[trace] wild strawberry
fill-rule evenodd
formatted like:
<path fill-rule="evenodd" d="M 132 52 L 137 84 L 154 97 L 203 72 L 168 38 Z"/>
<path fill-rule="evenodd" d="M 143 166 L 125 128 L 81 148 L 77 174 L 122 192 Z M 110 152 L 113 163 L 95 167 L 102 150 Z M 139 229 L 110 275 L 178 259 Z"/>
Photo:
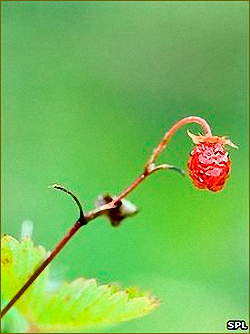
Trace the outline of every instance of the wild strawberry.
<path fill-rule="evenodd" d="M 189 133 L 189 134 L 193 141 L 196 145 L 194 149 L 191 154 L 190 158 L 188 162 L 188 167 L 189 173 L 195 185 L 199 188 L 208 189 L 215 192 L 220 190 L 224 187 L 225 182 L 229 175 L 231 162 L 228 152 L 225 150 L 224 146 L 227 144 L 236 147 L 233 143 L 227 139 L 223 137 L 209 136 L 208 135 L 202 136 L 196 136 Z"/>

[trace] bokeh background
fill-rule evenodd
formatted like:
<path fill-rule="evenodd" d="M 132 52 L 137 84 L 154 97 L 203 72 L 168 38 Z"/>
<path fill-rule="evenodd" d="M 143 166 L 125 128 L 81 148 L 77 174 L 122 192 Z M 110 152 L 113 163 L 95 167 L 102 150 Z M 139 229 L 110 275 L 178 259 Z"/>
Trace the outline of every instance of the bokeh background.
<path fill-rule="evenodd" d="M 215 135 L 227 135 L 239 147 L 238 151 L 230 148 L 232 160 L 232 172 L 225 189 L 218 194 L 196 189 L 187 175 L 184 179 L 175 172 L 160 172 L 154 175 L 127 198 L 140 207 L 140 213 L 114 229 L 105 218 L 99 218 L 79 232 L 53 263 L 55 279 L 73 279 L 79 276 L 96 277 L 101 283 L 120 282 L 123 287 L 133 285 L 150 292 L 161 299 L 161 306 L 149 316 L 112 328 L 108 332 L 224 332 L 226 321 L 233 319 L 248 319 L 248 61 L 248 1 L 142 1 L 138 2 L 98 1 L 41 1 L 2 1 L 2 165 L 2 231 L 19 238 L 22 223 L 28 219 L 34 223 L 34 241 L 50 250 L 78 217 L 77 209 L 70 198 L 47 187 L 55 183 L 63 183 L 79 196 L 86 210 L 93 208 L 97 196 L 102 193 L 118 194 L 135 178 L 167 129 L 175 122 L 188 115 L 198 115 L 207 119 Z M 192 145 L 186 131 L 201 132 L 200 126 L 191 124 L 177 132 L 159 160 L 185 168 Z"/>

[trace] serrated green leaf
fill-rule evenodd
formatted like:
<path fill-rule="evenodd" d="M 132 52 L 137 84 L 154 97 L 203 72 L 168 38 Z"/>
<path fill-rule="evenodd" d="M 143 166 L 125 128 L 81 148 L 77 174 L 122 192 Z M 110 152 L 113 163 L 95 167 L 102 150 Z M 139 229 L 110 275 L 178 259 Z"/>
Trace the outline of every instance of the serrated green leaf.
<path fill-rule="evenodd" d="M 30 238 L 25 238 L 19 242 L 15 239 L 5 234 L 1 241 L 1 287 L 5 297 L 11 299 L 23 285 L 35 270 L 43 261 L 46 257 L 46 251 L 42 246 L 36 247 Z M 44 273 L 38 277 L 35 284 L 32 284 L 27 293 L 25 293 L 15 305 L 24 315 L 28 312 L 28 305 L 32 305 L 36 303 L 38 296 L 45 298 L 46 296 L 46 288 L 48 285 L 48 270 L 45 269 Z"/>
<path fill-rule="evenodd" d="M 40 332 L 82 332 L 87 330 L 92 327 L 94 328 L 113 325 L 117 323 L 130 320 L 145 315 L 155 308 L 158 304 L 154 299 L 138 291 L 134 288 L 130 288 L 125 291 L 121 291 L 116 285 L 98 285 L 96 279 L 91 279 L 79 278 L 69 283 L 65 282 L 55 289 L 51 289 L 52 283 L 48 277 L 50 268 L 48 267 L 25 293 L 15 305 L 15 306 L 33 327 L 33 331 Z M 5 298 L 10 299 L 22 286 L 37 267 L 46 257 L 46 250 L 42 247 L 36 247 L 30 238 L 26 238 L 20 241 L 5 235 L 2 239 L 2 255 L 1 259 L 2 275 L 2 290 Z"/>

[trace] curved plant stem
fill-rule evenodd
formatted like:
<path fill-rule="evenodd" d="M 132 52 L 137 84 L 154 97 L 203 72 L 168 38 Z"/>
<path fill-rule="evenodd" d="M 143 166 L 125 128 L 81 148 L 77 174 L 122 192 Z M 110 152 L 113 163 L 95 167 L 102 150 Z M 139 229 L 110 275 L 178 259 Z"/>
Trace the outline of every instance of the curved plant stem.
<path fill-rule="evenodd" d="M 146 166 L 148 166 L 156 161 L 160 154 L 166 146 L 170 139 L 177 130 L 182 126 L 189 123 L 196 123 L 200 124 L 203 128 L 206 135 L 211 136 L 212 136 L 211 130 L 207 122 L 203 119 L 199 117 L 194 116 L 190 116 L 183 119 L 178 122 L 167 132 L 158 146 L 153 152 Z"/>
<path fill-rule="evenodd" d="M 157 147 L 153 152 L 146 165 L 144 172 L 126 189 L 117 197 L 109 204 L 115 204 L 117 203 L 126 196 L 140 184 L 148 176 L 154 172 L 160 169 L 159 166 L 155 166 L 154 164 L 157 159 L 166 146 L 170 139 L 177 130 L 182 126 L 189 123 L 197 123 L 202 126 L 204 131 L 207 136 L 212 136 L 210 127 L 207 122 L 203 119 L 199 117 L 195 116 L 191 116 L 183 119 L 178 122 L 172 126 L 170 130 L 166 133 L 161 141 Z M 174 169 L 178 169 L 173 166 L 168 166 Z"/>
<path fill-rule="evenodd" d="M 118 203 L 130 193 L 151 174 L 163 169 L 172 169 L 182 173 L 177 167 L 166 164 L 155 166 L 155 162 L 167 144 L 174 133 L 183 125 L 194 122 L 199 124 L 203 127 L 204 131 L 207 136 L 212 136 L 210 128 L 207 122 L 202 118 L 194 116 L 190 116 L 183 119 L 178 122 L 167 132 L 158 146 L 153 152 L 145 167 L 144 172 L 137 177 L 135 181 L 124 190 L 121 194 L 114 198 L 112 202 L 101 206 L 86 214 L 84 214 L 80 202 L 74 194 L 65 188 L 59 185 L 51 186 L 54 188 L 62 191 L 70 195 L 74 199 L 80 210 L 80 217 L 71 229 L 59 243 L 52 252 L 45 260 L 35 271 L 20 290 L 16 294 L 4 308 L 1 312 L 1 319 L 17 301 L 54 258 L 79 229 L 84 225 L 98 217 L 117 207 Z"/>

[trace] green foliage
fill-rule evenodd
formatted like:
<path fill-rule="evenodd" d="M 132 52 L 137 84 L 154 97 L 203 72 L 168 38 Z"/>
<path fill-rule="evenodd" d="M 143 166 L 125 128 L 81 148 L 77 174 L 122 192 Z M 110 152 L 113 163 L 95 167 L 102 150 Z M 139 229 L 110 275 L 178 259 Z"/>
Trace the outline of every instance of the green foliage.
<path fill-rule="evenodd" d="M 91 279 L 79 278 L 69 283 L 65 282 L 56 287 L 49 277 L 49 268 L 47 268 L 30 287 L 10 311 L 5 315 L 3 326 L 5 332 L 24 332 L 27 327 L 27 321 L 32 328 L 32 331 L 39 332 L 80 332 L 85 331 L 92 327 L 94 328 L 103 327 L 130 320 L 145 315 L 155 308 L 158 303 L 150 296 L 140 293 L 134 288 L 130 288 L 125 291 L 121 291 L 116 285 L 98 285 L 95 279 Z M 12 298 L 38 266 L 46 257 L 46 252 L 44 248 L 40 246 L 36 247 L 29 237 L 19 241 L 7 235 L 2 238 L 1 259 L 3 304 L 6 305 L 6 299 Z"/>

